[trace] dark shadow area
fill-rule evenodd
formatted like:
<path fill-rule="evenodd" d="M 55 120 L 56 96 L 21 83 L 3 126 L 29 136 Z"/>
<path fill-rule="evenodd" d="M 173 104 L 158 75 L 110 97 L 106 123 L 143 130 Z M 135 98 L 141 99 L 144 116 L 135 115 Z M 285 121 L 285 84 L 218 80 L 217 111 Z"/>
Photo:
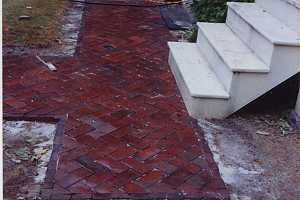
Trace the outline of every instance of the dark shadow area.
<path fill-rule="evenodd" d="M 281 112 L 287 110 L 294 109 L 298 93 L 299 84 L 300 78 L 298 73 L 274 88 L 262 96 L 247 105 L 234 114 L 236 115 L 253 114 L 260 113 L 268 113 Z"/>

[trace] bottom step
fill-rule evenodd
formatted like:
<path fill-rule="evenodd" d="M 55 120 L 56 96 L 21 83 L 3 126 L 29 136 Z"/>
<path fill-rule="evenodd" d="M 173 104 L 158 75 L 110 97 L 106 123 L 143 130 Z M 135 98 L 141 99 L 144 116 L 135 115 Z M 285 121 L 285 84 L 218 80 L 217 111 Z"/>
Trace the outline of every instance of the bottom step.
<path fill-rule="evenodd" d="M 195 118 L 223 118 L 228 115 L 230 106 L 228 104 L 229 95 L 214 73 L 211 69 L 208 63 L 202 55 L 198 48 L 197 44 L 193 43 L 169 42 L 168 44 L 170 49 L 169 62 L 185 104 L 190 115 Z"/>

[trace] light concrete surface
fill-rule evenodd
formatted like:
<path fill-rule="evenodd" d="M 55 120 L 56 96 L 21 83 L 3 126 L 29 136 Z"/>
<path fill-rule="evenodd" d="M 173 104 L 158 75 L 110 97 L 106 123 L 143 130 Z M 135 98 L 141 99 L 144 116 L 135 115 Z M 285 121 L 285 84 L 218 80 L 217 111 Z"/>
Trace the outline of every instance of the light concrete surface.
<path fill-rule="evenodd" d="M 220 81 L 224 86 L 227 92 L 231 92 L 230 91 L 233 75 L 233 73 L 231 69 L 224 64 L 224 62 L 215 49 L 207 39 L 203 33 L 202 35 L 202 32 L 200 28 L 198 30 L 197 40 L 197 44 L 202 54 L 210 64 L 211 67 Z"/>
<path fill-rule="evenodd" d="M 218 54 L 223 61 L 230 70 L 234 72 L 269 72 L 270 70 L 268 66 L 264 63 L 234 34 L 226 24 L 220 23 L 197 23 L 199 30 L 201 30 L 200 34 L 205 36 L 210 44 Z"/>
<path fill-rule="evenodd" d="M 181 76 L 189 91 L 189 92 L 192 97 L 215 98 L 220 98 L 229 99 L 229 94 L 225 90 L 223 86 L 218 79 L 214 73 L 210 68 L 207 62 L 201 54 L 196 44 L 192 43 L 174 42 L 169 42 L 168 44 L 173 58 L 175 62 Z"/>
<path fill-rule="evenodd" d="M 275 17 L 294 30 L 298 30 L 299 28 L 299 21 L 298 23 L 300 10 L 300 5 L 298 0 L 256 0 L 256 3 L 263 8 L 273 16 Z"/>
<path fill-rule="evenodd" d="M 271 64 L 271 70 L 268 74 L 258 73 L 240 73 L 235 75 L 233 80 L 231 89 L 230 93 L 231 97 L 232 112 L 234 112 L 251 102 L 278 85 L 294 75 L 300 71 L 298 66 L 299 60 L 298 56 L 299 48 L 295 47 L 290 47 L 278 46 L 273 53 L 273 58 Z M 282 69 L 284 65 L 284 70 Z"/>
<path fill-rule="evenodd" d="M 272 56 L 272 52 L 274 47 L 273 43 L 258 32 L 248 23 L 240 16 L 235 12 L 232 9 L 228 8 L 228 15 L 227 13 L 226 23 L 231 29 L 248 47 L 260 58 L 269 66 L 270 62 Z"/>
<path fill-rule="evenodd" d="M 210 118 L 214 117 L 221 118 L 227 114 L 229 106 L 228 107 L 228 102 L 226 99 L 218 98 L 205 98 L 193 97 L 189 91 L 175 60 L 170 50 L 169 61 L 169 63 L 171 67 L 172 72 L 174 76 L 182 97 L 184 101 L 186 107 L 191 117 L 196 118 L 196 119 L 201 118 Z M 206 83 L 203 84 L 207 85 Z M 200 64 L 199 67 L 201 67 Z"/>
<path fill-rule="evenodd" d="M 260 7 L 255 3 L 245 3 L 229 2 L 228 4 L 229 10 L 234 12 L 242 18 L 246 22 L 256 31 L 260 33 L 274 44 L 292 46 L 300 46 L 300 42 L 298 39 L 297 32 L 292 30 L 280 21 L 267 12 L 266 12 Z"/>
<path fill-rule="evenodd" d="M 290 4 L 294 6 L 299 9 L 300 9 L 300 1 L 298 0 L 282 0 L 285 1 Z"/>

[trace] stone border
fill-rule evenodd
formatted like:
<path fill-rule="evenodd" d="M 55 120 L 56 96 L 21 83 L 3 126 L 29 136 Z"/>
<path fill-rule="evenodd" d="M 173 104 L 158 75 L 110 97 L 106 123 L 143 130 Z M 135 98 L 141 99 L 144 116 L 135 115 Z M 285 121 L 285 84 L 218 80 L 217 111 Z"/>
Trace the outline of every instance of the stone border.
<path fill-rule="evenodd" d="M 62 21 L 61 31 L 62 37 L 60 43 L 57 47 L 44 48 L 33 48 L 18 46 L 3 46 L 3 55 L 26 55 L 31 54 L 35 55 L 37 54 L 43 56 L 72 56 L 75 54 L 78 40 L 79 40 L 79 35 L 81 27 L 83 12 L 84 12 L 85 4 L 79 3 L 74 3 L 72 2 L 70 7 L 67 10 Z"/>
<path fill-rule="evenodd" d="M 61 117 L 45 116 L 25 116 L 21 115 L 5 114 L 4 112 L 4 115 L 3 120 L 12 121 L 33 121 L 47 123 L 54 123 L 56 124 L 56 128 L 54 137 L 53 142 L 53 147 L 50 159 L 48 165 L 44 182 L 41 185 L 37 184 L 32 185 L 30 189 L 29 193 L 27 196 L 30 198 L 34 198 L 40 196 L 40 192 L 44 189 L 51 189 L 54 187 L 55 179 L 55 175 L 57 170 L 57 166 L 59 161 L 59 153 L 61 150 L 63 146 L 63 140 L 64 126 L 66 121 L 66 117 L 62 116 Z"/>
<path fill-rule="evenodd" d="M 128 194 L 120 193 L 104 193 L 100 194 L 96 193 L 95 194 L 91 193 L 71 193 L 73 194 L 56 193 L 49 196 L 42 196 L 42 200 L 229 200 L 229 198 L 225 197 L 224 198 L 222 193 L 217 194 L 210 192 L 201 192 L 197 193 L 191 194 L 187 196 L 181 193 L 126 193 Z"/>

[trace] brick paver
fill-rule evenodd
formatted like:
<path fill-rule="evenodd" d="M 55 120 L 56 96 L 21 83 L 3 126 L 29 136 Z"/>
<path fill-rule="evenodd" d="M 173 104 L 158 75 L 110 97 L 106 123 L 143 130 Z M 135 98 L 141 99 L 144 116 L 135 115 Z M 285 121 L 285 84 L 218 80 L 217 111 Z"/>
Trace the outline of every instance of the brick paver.
<path fill-rule="evenodd" d="M 195 121 L 188 116 L 167 62 L 168 58 L 167 41 L 173 40 L 160 16 L 158 8 L 147 8 L 88 5 L 85 10 L 79 44 L 75 57 L 57 58 L 46 58 L 58 67 L 58 72 L 52 72 L 43 67 L 33 56 L 4 56 L 4 113 L 9 114 L 16 114 L 28 116 L 67 116 L 63 141 L 63 148 L 59 155 L 58 166 L 53 187 L 42 189 L 43 199 L 91 199 L 124 198 L 147 199 L 168 197 L 170 199 L 190 198 L 227 199 L 228 195 L 208 148 Z"/>

